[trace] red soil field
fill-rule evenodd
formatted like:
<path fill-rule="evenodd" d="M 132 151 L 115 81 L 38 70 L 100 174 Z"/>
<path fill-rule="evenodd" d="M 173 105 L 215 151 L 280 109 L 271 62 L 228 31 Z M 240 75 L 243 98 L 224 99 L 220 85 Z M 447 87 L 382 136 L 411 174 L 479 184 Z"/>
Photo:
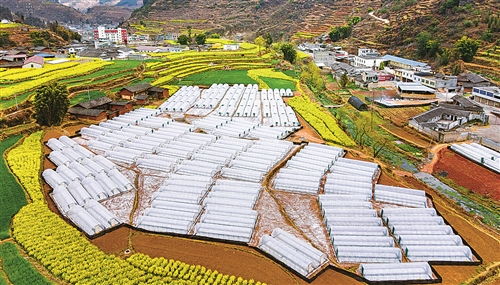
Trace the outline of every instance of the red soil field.
<path fill-rule="evenodd" d="M 434 166 L 433 173 L 438 174 L 443 172 L 447 172 L 447 177 L 451 179 L 461 186 L 468 188 L 474 192 L 491 198 L 497 201 L 500 201 L 500 175 L 483 167 L 452 151 L 446 148 L 442 148 L 438 153 L 439 158 Z"/>

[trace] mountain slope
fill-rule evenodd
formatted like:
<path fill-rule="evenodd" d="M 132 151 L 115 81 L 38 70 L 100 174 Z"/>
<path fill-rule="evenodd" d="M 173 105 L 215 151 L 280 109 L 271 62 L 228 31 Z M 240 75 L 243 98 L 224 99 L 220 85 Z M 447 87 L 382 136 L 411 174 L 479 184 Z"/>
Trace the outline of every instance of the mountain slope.
<path fill-rule="evenodd" d="M 0 6 L 7 7 L 13 12 L 22 14 L 26 17 L 31 16 L 39 18 L 45 21 L 51 22 L 56 21 L 64 23 L 80 23 L 86 21 L 86 16 L 77 10 L 58 3 L 40 0 L 0 0 Z"/>
<path fill-rule="evenodd" d="M 166 30 L 175 30 L 184 29 L 190 26 L 196 29 L 220 31 L 231 34 L 242 33 L 250 36 L 259 32 L 271 32 L 276 35 L 283 33 L 289 35 L 302 29 L 313 29 L 319 33 L 327 31 L 332 24 L 346 22 L 348 16 L 361 13 L 371 7 L 376 8 L 380 7 L 381 0 L 365 1 L 338 0 L 334 1 L 328 0 L 318 0 L 314 1 L 306 0 L 220 0 L 216 1 L 210 0 L 150 0 L 141 8 L 134 12 L 127 24 L 133 24 L 143 20 L 163 21 L 163 25 Z"/>

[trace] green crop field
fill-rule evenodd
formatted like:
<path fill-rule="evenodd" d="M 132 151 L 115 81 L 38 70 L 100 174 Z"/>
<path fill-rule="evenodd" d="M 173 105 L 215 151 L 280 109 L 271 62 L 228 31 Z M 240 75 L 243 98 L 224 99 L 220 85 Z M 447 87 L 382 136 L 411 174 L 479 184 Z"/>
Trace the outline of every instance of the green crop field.
<path fill-rule="evenodd" d="M 7 149 L 14 145 L 22 136 L 17 134 L 16 136 L 12 136 L 0 142 L 0 152 L 2 155 L 0 162 L 0 176 L 2 183 L 0 183 L 0 239 L 5 239 L 10 235 L 8 234 L 10 221 L 13 215 L 16 214 L 21 207 L 27 203 L 26 198 L 23 190 L 13 175 L 9 170 L 3 155 Z"/>
<path fill-rule="evenodd" d="M 76 104 L 88 101 L 102 97 L 106 96 L 107 95 L 103 92 L 98 90 L 91 90 L 89 91 L 84 91 L 75 96 L 70 99 L 70 105 L 76 105 Z"/>
<path fill-rule="evenodd" d="M 104 68 L 93 73 L 88 74 L 81 76 L 61 81 L 63 83 L 68 84 L 74 82 L 81 82 L 93 79 L 102 76 L 119 72 L 119 71 L 123 71 L 137 68 L 142 62 L 138 60 L 118 60 L 112 62 L 115 64 L 105 66 Z"/>
<path fill-rule="evenodd" d="M 22 256 L 20 254 L 17 248 L 12 242 L 7 242 L 0 244 L 0 259 L 2 263 L 2 268 L 5 273 L 12 284 L 20 285 L 47 284 L 52 284 L 43 276 Z"/>
<path fill-rule="evenodd" d="M 260 77 L 260 79 L 264 81 L 271 89 L 280 89 L 282 88 L 287 89 L 296 90 L 296 84 L 293 82 L 292 81 L 283 79 L 266 77 Z"/>
<path fill-rule="evenodd" d="M 208 71 L 191 75 L 184 78 L 176 83 L 176 85 L 211 85 L 215 83 L 240 84 L 256 84 L 258 83 L 247 75 L 247 70 L 211 70 L 213 71 Z"/>

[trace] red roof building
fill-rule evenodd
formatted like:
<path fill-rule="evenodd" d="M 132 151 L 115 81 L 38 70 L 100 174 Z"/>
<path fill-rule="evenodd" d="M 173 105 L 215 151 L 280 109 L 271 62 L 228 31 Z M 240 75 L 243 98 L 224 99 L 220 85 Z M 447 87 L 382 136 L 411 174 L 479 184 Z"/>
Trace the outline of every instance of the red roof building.
<path fill-rule="evenodd" d="M 24 61 L 23 68 L 42 68 L 44 65 L 44 58 L 40 56 L 32 56 Z"/>

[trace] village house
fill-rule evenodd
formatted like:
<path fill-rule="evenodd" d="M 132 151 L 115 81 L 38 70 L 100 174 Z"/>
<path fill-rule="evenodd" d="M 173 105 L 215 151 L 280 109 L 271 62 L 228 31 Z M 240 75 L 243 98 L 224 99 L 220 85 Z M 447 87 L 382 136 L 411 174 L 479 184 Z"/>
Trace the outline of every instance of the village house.
<path fill-rule="evenodd" d="M 39 56 L 33 56 L 25 60 L 23 65 L 22 68 L 42 68 L 44 65 L 44 58 Z"/>
<path fill-rule="evenodd" d="M 176 41 L 177 41 L 180 34 L 175 32 L 170 32 L 165 34 L 165 40 Z"/>
<path fill-rule="evenodd" d="M 379 69 L 382 62 L 384 62 L 384 58 L 378 53 L 378 51 L 370 49 L 359 49 L 358 51 L 358 55 L 354 56 L 353 61 L 353 65 L 357 67 L 366 67 L 374 69 Z"/>
<path fill-rule="evenodd" d="M 421 84 L 417 82 L 397 82 L 396 85 L 398 93 L 401 98 L 412 99 L 435 99 L 436 97 L 434 89 L 428 87 Z"/>
<path fill-rule="evenodd" d="M 393 69 L 402 69 L 418 71 L 430 71 L 431 69 L 429 65 L 425 63 L 412 60 L 392 55 L 385 55 L 382 57 L 382 61 L 387 63 L 387 67 L 388 66 Z"/>
<path fill-rule="evenodd" d="M 321 68 L 322 67 L 328 67 L 330 66 L 336 61 L 336 57 L 335 52 L 329 51 L 314 51 L 313 54 L 313 59 L 317 66 Z"/>
<path fill-rule="evenodd" d="M 101 97 L 96 99 L 85 102 L 80 103 L 68 109 L 68 113 L 73 116 L 79 119 L 86 119 L 90 120 L 101 121 L 112 118 L 119 115 L 124 114 L 132 110 L 133 106 L 132 102 L 121 101 L 115 102 L 108 97 Z"/>
<path fill-rule="evenodd" d="M 467 73 L 462 73 L 457 76 L 457 85 L 461 88 L 463 92 L 472 92 L 473 87 L 485 87 L 492 86 L 492 83 L 487 79 L 478 74 L 470 72 L 465 72 Z"/>
<path fill-rule="evenodd" d="M 441 103 L 432 109 L 416 116 L 410 119 L 409 126 L 441 142 L 445 142 L 452 141 L 457 138 L 465 139 L 463 136 L 457 136 L 451 133 L 448 135 L 447 133 L 469 122 L 476 120 L 485 124 L 488 122 L 488 117 L 482 108 L 470 100 L 461 96 L 457 95 L 452 98 L 452 103 Z"/>
<path fill-rule="evenodd" d="M 148 83 L 142 83 L 122 88 L 118 93 L 121 98 L 127 100 L 132 100 L 139 104 L 145 104 L 152 100 L 158 100 L 166 98 L 170 95 L 168 89 L 153 86 Z"/>
<path fill-rule="evenodd" d="M 49 48 L 44 46 L 37 46 L 32 49 L 34 51 L 32 52 L 39 53 L 49 53 L 53 51 Z"/>
<path fill-rule="evenodd" d="M 474 101 L 479 103 L 497 108 L 500 108 L 500 88 L 495 86 L 490 86 L 486 87 L 473 87 L 472 92 L 472 94 Z"/>
<path fill-rule="evenodd" d="M 223 50 L 228 51 L 232 51 L 239 50 L 240 46 L 241 45 L 236 43 L 234 44 L 224 44 L 223 46 Z"/>
<path fill-rule="evenodd" d="M 435 74 L 428 72 L 416 72 L 414 75 L 415 82 L 419 82 L 423 85 L 435 89 L 444 90 L 448 92 L 457 90 L 457 76 L 450 76 L 439 73 Z"/>

